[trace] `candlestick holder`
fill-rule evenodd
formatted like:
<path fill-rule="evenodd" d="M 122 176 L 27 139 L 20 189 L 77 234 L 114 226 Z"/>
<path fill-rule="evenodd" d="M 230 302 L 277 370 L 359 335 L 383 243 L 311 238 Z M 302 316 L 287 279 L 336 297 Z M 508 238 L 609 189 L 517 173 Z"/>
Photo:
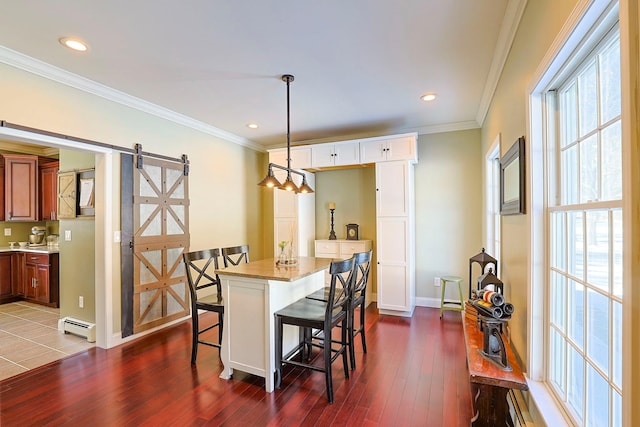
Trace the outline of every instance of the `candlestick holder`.
<path fill-rule="evenodd" d="M 335 209 L 330 209 L 331 221 L 331 228 L 328 240 L 336 240 L 337 238 L 334 229 L 334 213 Z"/>

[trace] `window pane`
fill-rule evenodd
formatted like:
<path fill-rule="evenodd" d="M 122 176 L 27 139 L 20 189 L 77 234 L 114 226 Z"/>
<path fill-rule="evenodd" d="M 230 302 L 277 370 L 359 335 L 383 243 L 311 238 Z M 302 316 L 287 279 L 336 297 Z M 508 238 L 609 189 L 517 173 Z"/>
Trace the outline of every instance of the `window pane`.
<path fill-rule="evenodd" d="M 566 333 L 565 318 L 566 296 L 566 278 L 562 275 L 556 272 L 552 272 L 551 285 L 551 299 L 550 303 L 551 307 L 551 322 L 558 327 L 561 331 Z"/>
<path fill-rule="evenodd" d="M 565 369 L 566 364 L 565 359 L 565 347 L 566 349 L 565 341 L 561 334 L 553 327 L 551 330 L 550 357 L 551 361 L 549 374 L 551 382 L 557 387 L 561 396 L 564 396 L 566 391 L 565 382 Z"/>
<path fill-rule="evenodd" d="M 587 354 L 598 366 L 602 370 L 607 374 L 609 370 L 609 309 L 608 298 L 600 293 L 590 289 L 588 292 L 587 305 L 588 309 L 587 314 L 587 323 L 588 327 L 587 334 L 588 349 Z"/>
<path fill-rule="evenodd" d="M 584 375 L 583 371 L 584 367 L 584 360 L 578 352 L 571 346 L 569 346 L 569 361 L 568 396 L 568 403 L 575 412 L 575 416 L 581 421 L 583 418 L 583 404 L 584 382 Z"/>
<path fill-rule="evenodd" d="M 561 152 L 562 170 L 562 195 L 561 199 L 563 205 L 577 204 L 579 200 L 578 196 L 579 176 L 577 172 L 578 170 L 578 149 L 576 144 Z"/>
<path fill-rule="evenodd" d="M 568 335 L 574 342 L 580 350 L 584 350 L 584 286 L 581 284 L 570 279 L 568 290 L 569 294 L 568 309 Z"/>
<path fill-rule="evenodd" d="M 587 241 L 587 277 L 587 282 L 605 291 L 609 291 L 609 234 L 608 211 L 591 211 L 586 213 Z"/>
<path fill-rule="evenodd" d="M 561 95 L 560 98 L 560 109 L 562 129 L 560 147 L 562 148 L 571 143 L 577 140 L 577 96 L 576 85 L 574 81 Z"/>
<path fill-rule="evenodd" d="M 552 214 L 551 225 L 552 229 L 551 258 L 551 265 L 559 270 L 566 271 L 566 257 L 565 222 L 565 212 L 557 212 Z"/>
<path fill-rule="evenodd" d="M 608 397 L 609 393 L 609 386 L 606 381 L 591 365 L 587 364 L 587 421 L 586 426 L 600 426 L 607 427 L 609 424 L 609 401 Z"/>
<path fill-rule="evenodd" d="M 579 97 L 579 122 L 580 136 L 583 136 L 597 128 L 598 123 L 597 116 L 598 107 L 597 90 L 597 80 L 596 65 L 593 61 L 578 77 Z"/>
<path fill-rule="evenodd" d="M 584 240 L 583 217 L 583 212 L 579 211 L 575 212 L 567 212 L 567 228 L 568 234 L 567 238 L 568 260 L 568 272 L 577 277 L 582 279 L 584 276 Z"/>
<path fill-rule="evenodd" d="M 580 200 L 582 203 L 594 201 L 598 200 L 598 186 L 599 182 L 598 167 L 598 151 L 597 136 L 594 135 L 581 142 L 580 147 Z"/>
<path fill-rule="evenodd" d="M 620 62 L 619 39 L 616 39 L 600 56 L 601 101 L 602 103 L 602 123 L 605 123 L 621 114 L 621 96 L 620 73 Z"/>
<path fill-rule="evenodd" d="M 622 387 L 622 304 L 613 301 L 613 323 L 612 327 L 613 337 L 613 348 L 612 352 L 613 358 L 613 381 L 618 387 Z"/>
<path fill-rule="evenodd" d="M 601 169 L 602 191 L 601 200 L 620 200 L 622 197 L 622 160 L 621 137 L 621 122 L 617 121 L 602 131 L 602 162 Z"/>
<path fill-rule="evenodd" d="M 612 291 L 615 296 L 619 297 L 623 297 L 623 234 L 622 211 L 620 208 L 612 211 L 612 230 L 613 262 L 612 268 L 613 272 L 612 277 L 613 275 Z"/>
<path fill-rule="evenodd" d="M 622 426 L 622 397 L 617 391 L 613 391 L 613 412 L 614 410 L 613 417 L 613 426 L 616 427 Z"/>

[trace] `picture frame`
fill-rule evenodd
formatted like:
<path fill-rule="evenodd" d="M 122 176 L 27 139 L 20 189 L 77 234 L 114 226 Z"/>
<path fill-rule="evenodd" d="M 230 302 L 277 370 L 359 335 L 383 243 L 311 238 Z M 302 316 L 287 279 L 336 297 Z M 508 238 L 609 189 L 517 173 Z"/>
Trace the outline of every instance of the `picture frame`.
<path fill-rule="evenodd" d="M 500 215 L 513 215 L 522 214 L 526 213 L 525 206 L 525 139 L 524 136 L 518 138 L 505 154 L 500 160 Z"/>

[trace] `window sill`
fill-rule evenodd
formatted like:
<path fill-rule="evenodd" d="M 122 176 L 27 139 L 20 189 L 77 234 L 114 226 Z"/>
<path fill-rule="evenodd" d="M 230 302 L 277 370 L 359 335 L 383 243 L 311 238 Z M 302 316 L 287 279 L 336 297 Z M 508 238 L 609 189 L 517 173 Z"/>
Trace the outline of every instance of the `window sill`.
<path fill-rule="evenodd" d="M 544 382 L 532 380 L 531 378 L 527 378 L 529 392 L 532 402 L 536 407 L 538 413 L 542 418 L 544 422 L 547 426 L 568 426 L 572 425 L 567 419 L 561 407 L 559 406 L 554 397 Z"/>

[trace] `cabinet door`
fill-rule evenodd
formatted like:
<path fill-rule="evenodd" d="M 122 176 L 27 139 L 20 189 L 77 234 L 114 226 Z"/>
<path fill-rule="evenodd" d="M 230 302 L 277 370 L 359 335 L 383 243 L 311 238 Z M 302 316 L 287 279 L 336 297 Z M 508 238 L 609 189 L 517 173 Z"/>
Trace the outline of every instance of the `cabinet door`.
<path fill-rule="evenodd" d="M 385 162 L 376 164 L 376 206 L 377 216 L 407 216 L 410 204 L 410 192 L 408 191 L 409 169 L 409 164 L 403 160 L 398 162 Z"/>
<path fill-rule="evenodd" d="M 295 217 L 296 215 L 297 197 L 296 193 L 288 191 L 273 189 L 274 203 L 274 217 Z"/>
<path fill-rule="evenodd" d="M 28 299 L 36 299 L 36 295 L 37 289 L 36 290 L 37 270 L 37 264 L 27 262 L 25 265 L 23 280 L 24 278 L 24 297 Z"/>
<path fill-rule="evenodd" d="M 371 141 L 360 141 L 360 163 L 376 163 L 387 159 L 386 153 L 387 147 L 386 140 L 375 140 Z"/>
<path fill-rule="evenodd" d="M 5 175 L 4 160 L 0 155 L 0 221 L 5 221 Z"/>
<path fill-rule="evenodd" d="M 355 165 L 360 164 L 359 142 L 355 141 L 351 141 L 353 142 L 336 143 L 334 149 L 334 165 L 336 166 Z"/>
<path fill-rule="evenodd" d="M 367 241 L 348 241 L 346 242 L 340 242 L 340 257 L 346 259 L 352 257 L 354 253 L 359 253 L 364 252 L 368 250 L 368 246 Z"/>
<path fill-rule="evenodd" d="M 12 263 L 11 252 L 9 252 L 0 254 L 0 298 L 13 295 L 12 276 Z"/>
<path fill-rule="evenodd" d="M 291 241 L 297 227 L 297 222 L 295 218 L 275 218 L 274 223 L 274 258 L 278 258 L 281 250 L 277 244 L 283 241 L 289 242 L 285 248 L 285 253 L 290 250 L 291 246 Z M 297 249 L 297 240 L 294 245 Z"/>
<path fill-rule="evenodd" d="M 387 156 L 386 160 L 417 160 L 417 147 L 416 138 L 412 136 L 409 136 L 386 140 L 387 146 L 386 154 Z"/>
<path fill-rule="evenodd" d="M 334 158 L 335 156 L 334 148 L 334 144 L 319 144 L 311 146 L 311 153 L 312 167 L 323 167 L 334 166 L 335 162 Z"/>
<path fill-rule="evenodd" d="M 36 266 L 35 295 L 35 299 L 40 302 L 46 303 L 50 303 L 50 290 L 49 269 L 49 265 L 45 265 L 37 264 Z"/>
<path fill-rule="evenodd" d="M 40 219 L 45 221 L 48 220 L 57 220 L 57 208 L 58 190 L 57 192 L 58 179 L 57 175 L 58 169 L 58 163 L 48 164 L 40 169 Z"/>
<path fill-rule="evenodd" d="M 38 217 L 38 205 L 37 201 L 38 189 L 38 177 L 37 156 L 5 155 L 5 221 L 37 221 Z"/>
<path fill-rule="evenodd" d="M 408 219 L 399 217 L 397 218 L 391 217 L 389 218 L 378 218 L 377 223 L 377 272 L 378 304 L 379 308 L 384 309 L 402 311 L 411 311 L 411 288 L 409 284 L 409 274 Z"/>
<path fill-rule="evenodd" d="M 77 175 L 75 171 L 59 173 L 58 176 L 58 194 L 57 217 L 59 219 L 67 219 L 76 218 L 76 189 Z"/>
<path fill-rule="evenodd" d="M 12 280 L 13 294 L 16 296 L 23 296 L 25 288 L 25 254 L 21 252 L 13 252 L 12 255 Z"/>

